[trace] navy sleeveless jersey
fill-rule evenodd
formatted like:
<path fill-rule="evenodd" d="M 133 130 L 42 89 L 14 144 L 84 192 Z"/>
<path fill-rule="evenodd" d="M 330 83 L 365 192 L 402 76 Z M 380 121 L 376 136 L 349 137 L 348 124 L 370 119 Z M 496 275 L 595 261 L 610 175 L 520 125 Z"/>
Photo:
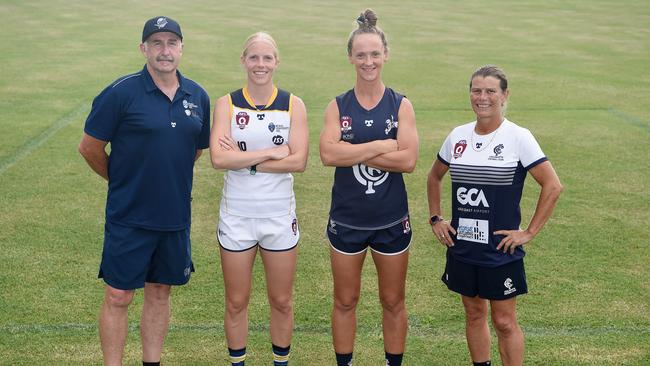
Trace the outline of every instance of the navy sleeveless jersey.
<path fill-rule="evenodd" d="M 408 216 L 408 207 L 407 196 L 402 174 L 383 171 L 360 164 L 350 167 L 337 167 L 335 171 L 330 214 L 330 218 L 334 223 L 354 229 L 374 230 L 389 227 L 399 223 Z M 386 87 L 383 97 L 373 109 L 367 110 L 359 104 L 353 89 L 335 98 L 338 107 L 342 140 L 354 144 L 365 143 L 376 140 L 397 139 L 398 123 L 398 112 L 403 96 Z"/>

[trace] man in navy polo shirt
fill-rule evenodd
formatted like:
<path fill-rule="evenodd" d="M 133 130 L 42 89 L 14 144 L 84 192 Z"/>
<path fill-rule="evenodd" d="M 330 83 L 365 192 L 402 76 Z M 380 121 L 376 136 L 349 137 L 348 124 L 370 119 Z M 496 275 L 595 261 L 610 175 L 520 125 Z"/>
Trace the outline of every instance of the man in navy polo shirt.
<path fill-rule="evenodd" d="M 147 62 L 141 71 L 118 79 L 101 92 L 93 101 L 92 109 L 87 119 L 79 150 L 91 168 L 108 182 L 104 246 L 99 275 L 105 282 L 105 295 L 99 322 L 102 351 L 106 365 L 120 365 L 128 329 L 128 307 L 133 298 L 135 289 L 144 288 L 144 302 L 141 320 L 141 334 L 143 354 L 143 365 L 159 365 L 164 340 L 169 324 L 171 286 L 187 283 L 193 270 L 190 241 L 191 194 L 194 162 L 209 145 L 210 115 L 210 100 L 204 89 L 192 80 L 186 78 L 177 70 L 183 51 L 183 37 L 179 24 L 170 18 L 161 16 L 150 19 L 144 25 L 140 49 Z M 110 155 L 105 149 L 110 142 Z"/>

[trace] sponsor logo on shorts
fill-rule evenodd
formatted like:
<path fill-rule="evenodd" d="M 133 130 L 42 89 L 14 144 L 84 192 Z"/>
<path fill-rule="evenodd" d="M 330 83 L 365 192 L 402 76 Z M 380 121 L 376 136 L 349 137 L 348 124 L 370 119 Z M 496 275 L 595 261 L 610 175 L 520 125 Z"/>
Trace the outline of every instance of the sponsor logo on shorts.
<path fill-rule="evenodd" d="M 336 223 L 334 221 L 330 220 L 329 222 L 328 231 L 333 234 L 336 235 L 338 234 L 336 228 Z"/>
<path fill-rule="evenodd" d="M 460 158 L 465 150 L 467 146 L 467 144 L 466 140 L 459 140 L 455 145 L 453 151 L 453 157 L 456 159 Z"/>
<path fill-rule="evenodd" d="M 292 222 L 291 226 L 294 236 L 297 235 L 297 231 L 298 227 L 297 224 L 297 220 L 295 217 Z"/>
<path fill-rule="evenodd" d="M 513 285 L 513 280 L 512 282 L 511 278 L 506 278 L 505 282 L 504 280 L 504 285 L 506 288 L 505 292 L 504 290 L 504 295 L 508 295 L 514 292 L 516 292 L 516 288 Z"/>
<path fill-rule="evenodd" d="M 403 232 L 404 234 L 408 234 L 411 230 L 410 223 L 408 218 L 405 218 L 402 222 L 403 228 Z"/>
<path fill-rule="evenodd" d="M 190 273 L 191 273 L 191 269 L 190 267 L 186 267 L 184 270 L 184 275 L 185 277 L 189 277 Z"/>

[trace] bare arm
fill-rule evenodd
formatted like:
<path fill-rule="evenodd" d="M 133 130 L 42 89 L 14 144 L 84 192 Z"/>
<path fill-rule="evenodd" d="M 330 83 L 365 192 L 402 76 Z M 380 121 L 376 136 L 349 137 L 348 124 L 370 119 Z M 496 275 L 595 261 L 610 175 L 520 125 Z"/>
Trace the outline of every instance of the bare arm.
<path fill-rule="evenodd" d="M 330 166 L 349 167 L 369 160 L 379 155 L 397 150 L 397 141 L 392 139 L 371 141 L 367 143 L 353 144 L 341 141 L 341 133 L 339 119 L 339 111 L 335 99 L 329 103 L 326 109 L 324 126 L 321 134 L 319 147 L 321 160 L 325 166 Z"/>
<path fill-rule="evenodd" d="M 109 180 L 108 175 L 108 155 L 105 150 L 107 142 L 93 137 L 85 133 L 84 134 L 79 145 L 78 150 L 91 168 L 95 172 L 107 181 Z"/>
<path fill-rule="evenodd" d="M 215 169 L 226 169 L 235 170 L 249 167 L 263 162 L 270 159 L 281 159 L 289 155 L 289 147 L 285 145 L 268 149 L 248 151 L 240 151 L 236 144 L 230 135 L 230 108 L 228 96 L 226 95 L 218 99 L 214 112 L 214 122 L 210 137 L 210 152 L 212 164 Z"/>
<path fill-rule="evenodd" d="M 412 104 L 408 99 L 404 98 L 399 109 L 398 116 L 399 126 L 397 136 L 398 151 L 381 154 L 364 162 L 365 165 L 380 169 L 385 171 L 411 173 L 415 168 L 418 156 L 419 142 L 415 122 L 415 115 Z"/>
<path fill-rule="evenodd" d="M 296 96 L 292 95 L 291 127 L 289 133 L 289 142 L 288 142 L 290 153 L 287 157 L 277 160 L 267 160 L 257 165 L 257 171 L 264 172 L 278 173 L 283 172 L 304 172 L 307 162 L 309 143 L 309 133 L 308 129 L 306 108 L 303 101 Z"/>
<path fill-rule="evenodd" d="M 427 184 L 427 194 L 430 216 L 436 215 L 442 217 L 441 203 L 442 185 L 442 180 L 444 176 L 448 171 L 448 167 L 439 160 L 436 159 L 428 175 Z M 432 231 L 442 244 L 448 246 L 454 246 L 450 233 L 456 234 L 455 229 L 450 224 L 449 220 L 441 220 L 432 226 Z"/>
<path fill-rule="evenodd" d="M 493 233 L 497 235 L 506 235 L 498 245 L 496 249 L 505 252 L 509 250 L 511 254 L 514 253 L 515 248 L 528 242 L 534 238 L 544 226 L 550 217 L 556 205 L 558 199 L 563 189 L 559 179 L 554 169 L 548 160 L 528 170 L 541 187 L 541 189 L 534 214 L 527 229 L 523 230 L 498 230 Z"/>

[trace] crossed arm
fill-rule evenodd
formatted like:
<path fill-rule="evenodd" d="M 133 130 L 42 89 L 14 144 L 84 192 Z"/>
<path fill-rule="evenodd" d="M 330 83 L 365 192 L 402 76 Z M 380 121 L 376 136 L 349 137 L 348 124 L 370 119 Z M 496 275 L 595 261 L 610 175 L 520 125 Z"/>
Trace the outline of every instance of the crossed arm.
<path fill-rule="evenodd" d="M 366 143 L 352 144 L 342 141 L 339 121 L 340 117 L 338 107 L 335 100 L 331 101 L 326 109 L 324 126 L 320 138 L 320 154 L 323 164 L 327 166 L 347 167 L 358 164 L 362 164 L 386 171 L 395 172 L 404 172 L 409 173 L 413 171 L 417 160 L 419 143 L 415 122 L 415 116 L 412 105 L 408 99 L 404 98 L 400 106 L 398 114 L 399 127 L 396 140 L 390 139 L 370 141 Z"/>
<path fill-rule="evenodd" d="M 289 144 L 266 149 L 245 151 L 241 151 L 231 136 L 230 126 L 231 112 L 227 94 L 217 100 L 214 113 L 214 123 L 210 138 L 210 152 L 212 164 L 215 169 L 224 169 L 235 170 L 257 165 L 256 171 L 277 173 L 284 172 L 301 172 L 305 170 L 308 153 L 308 132 L 306 108 L 302 100 L 292 94 L 291 127 L 289 133 Z"/>

